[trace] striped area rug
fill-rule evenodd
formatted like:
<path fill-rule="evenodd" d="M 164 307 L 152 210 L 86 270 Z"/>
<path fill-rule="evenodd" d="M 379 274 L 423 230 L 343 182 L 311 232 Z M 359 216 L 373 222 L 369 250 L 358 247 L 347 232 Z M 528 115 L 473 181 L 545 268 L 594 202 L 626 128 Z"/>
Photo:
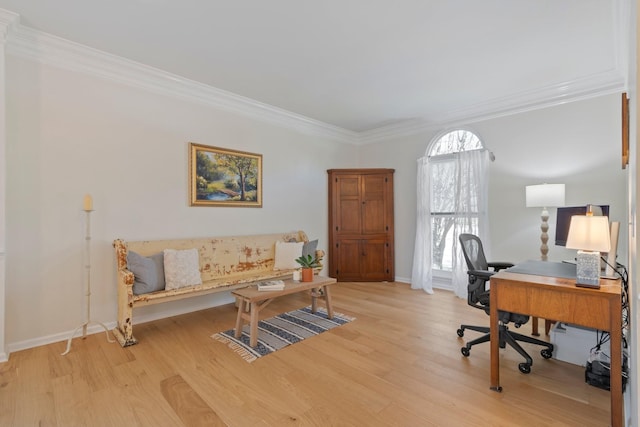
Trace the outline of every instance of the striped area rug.
<path fill-rule="evenodd" d="M 319 307 L 315 314 L 311 312 L 311 305 L 301 309 L 281 314 L 271 318 L 259 321 L 258 326 L 258 341 L 256 347 L 249 347 L 249 324 L 244 325 L 242 335 L 238 338 L 233 337 L 236 330 L 232 329 L 212 335 L 213 339 L 228 345 L 233 351 L 237 353 L 247 361 L 252 362 L 261 357 L 265 356 L 285 347 L 316 335 L 338 326 L 351 322 L 354 318 L 335 312 L 332 319 L 328 319 L 326 310 Z"/>

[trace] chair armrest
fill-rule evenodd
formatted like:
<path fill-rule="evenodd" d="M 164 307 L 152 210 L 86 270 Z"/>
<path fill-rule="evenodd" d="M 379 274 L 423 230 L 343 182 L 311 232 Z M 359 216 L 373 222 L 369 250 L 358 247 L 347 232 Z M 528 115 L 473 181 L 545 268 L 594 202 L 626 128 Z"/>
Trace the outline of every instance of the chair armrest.
<path fill-rule="evenodd" d="M 508 268 L 512 267 L 515 265 L 513 263 L 505 262 L 488 262 L 488 267 L 493 268 L 495 272 Z"/>
<path fill-rule="evenodd" d="M 470 270 L 466 273 L 470 276 L 476 277 L 482 279 L 489 280 L 490 277 L 496 273 L 492 271 L 482 270 Z"/>

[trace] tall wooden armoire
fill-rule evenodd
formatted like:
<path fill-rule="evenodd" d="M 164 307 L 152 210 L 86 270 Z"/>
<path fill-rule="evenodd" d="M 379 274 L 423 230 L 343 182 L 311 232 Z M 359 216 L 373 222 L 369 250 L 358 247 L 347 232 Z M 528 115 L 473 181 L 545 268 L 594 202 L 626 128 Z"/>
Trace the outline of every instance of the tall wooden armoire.
<path fill-rule="evenodd" d="M 329 275 L 340 281 L 394 281 L 394 222 L 393 169 L 330 169 L 328 173 L 329 211 Z"/>

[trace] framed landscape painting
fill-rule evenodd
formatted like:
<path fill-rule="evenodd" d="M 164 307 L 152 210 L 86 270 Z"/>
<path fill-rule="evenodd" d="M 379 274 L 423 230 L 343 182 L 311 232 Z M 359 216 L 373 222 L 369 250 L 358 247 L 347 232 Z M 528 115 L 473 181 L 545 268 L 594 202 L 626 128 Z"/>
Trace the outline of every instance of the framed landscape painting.
<path fill-rule="evenodd" d="M 225 206 L 248 207 L 262 207 L 262 155 L 203 145 L 190 142 L 190 177 L 189 181 L 190 189 L 190 206 Z"/>

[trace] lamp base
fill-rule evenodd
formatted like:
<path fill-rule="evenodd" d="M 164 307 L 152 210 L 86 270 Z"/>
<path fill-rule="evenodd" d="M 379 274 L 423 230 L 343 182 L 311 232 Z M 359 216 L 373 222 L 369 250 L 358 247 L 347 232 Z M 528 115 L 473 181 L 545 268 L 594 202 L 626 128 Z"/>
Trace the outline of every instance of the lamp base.
<path fill-rule="evenodd" d="M 584 251 L 580 250 L 577 252 L 576 265 L 576 286 L 583 287 L 596 288 L 600 287 L 600 252 Z"/>

